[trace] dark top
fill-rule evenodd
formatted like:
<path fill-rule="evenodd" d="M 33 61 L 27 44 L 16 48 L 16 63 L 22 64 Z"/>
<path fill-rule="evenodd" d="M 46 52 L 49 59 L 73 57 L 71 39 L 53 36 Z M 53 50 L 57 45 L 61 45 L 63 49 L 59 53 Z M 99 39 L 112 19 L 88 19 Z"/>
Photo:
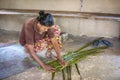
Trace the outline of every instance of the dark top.
<path fill-rule="evenodd" d="M 29 44 L 34 45 L 34 44 L 36 41 L 37 40 L 44 39 L 46 36 L 47 34 L 49 38 L 53 38 L 54 36 L 54 29 L 52 28 L 48 29 L 48 31 L 44 32 L 41 34 L 38 33 L 36 27 L 36 22 L 37 22 L 36 18 L 31 18 L 33 19 L 30 19 L 26 21 L 25 22 L 23 25 L 20 36 L 20 39 L 19 40 L 21 45 L 24 46 L 25 44 Z"/>

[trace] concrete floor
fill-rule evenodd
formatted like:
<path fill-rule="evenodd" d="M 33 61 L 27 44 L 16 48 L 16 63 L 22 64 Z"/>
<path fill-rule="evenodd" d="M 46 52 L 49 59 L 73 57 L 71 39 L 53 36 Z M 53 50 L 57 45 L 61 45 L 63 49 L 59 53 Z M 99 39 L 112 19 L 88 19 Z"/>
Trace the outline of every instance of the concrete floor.
<path fill-rule="evenodd" d="M 86 59 L 79 62 L 79 68 L 81 72 L 82 78 L 84 80 L 120 80 L 120 40 L 117 38 L 114 38 L 110 39 L 106 39 L 113 43 L 113 47 L 110 48 L 99 54 L 94 56 L 90 56 L 86 58 Z M 2 75 L 8 74 L 4 79 L 0 78 L 3 80 L 51 80 L 51 73 L 48 72 L 43 70 L 38 70 L 38 68 L 36 66 L 30 65 L 31 63 L 24 65 L 24 69 L 23 67 L 23 63 L 22 65 L 20 64 L 25 57 L 26 57 L 24 53 L 22 48 L 20 48 L 20 45 L 16 44 L 11 46 L 13 46 L 13 51 L 14 53 L 16 56 L 12 56 L 13 54 L 8 52 L 12 49 L 11 48 L 4 51 L 3 49 L 3 51 L 6 55 L 5 55 L 5 60 L 1 55 L 3 55 L 1 51 L 0 53 L 0 61 L 4 63 L 4 62 L 8 61 L 6 59 L 11 59 L 10 58 L 13 60 L 11 61 L 15 61 L 17 56 L 19 61 L 18 61 L 14 64 L 14 68 L 10 68 L 13 67 L 12 65 L 10 66 L 3 67 L 3 69 L 0 67 L 0 75 L 3 77 Z M 86 43 L 96 38 L 90 38 L 85 36 L 79 37 L 73 37 L 72 35 L 70 39 L 65 42 L 64 43 L 63 47 L 62 52 L 65 53 L 71 50 L 75 50 Z M 79 80 L 79 76 L 73 67 L 72 76 L 72 80 Z M 62 77 L 61 73 L 58 73 L 55 78 L 55 80 L 62 80 Z M 15 54 L 17 52 L 14 52 L 19 50 L 17 49 L 22 49 L 18 52 L 20 53 L 21 51 L 21 55 L 17 54 Z M 4 72 L 1 72 L 4 69 L 5 72 L 5 68 L 7 72 L 4 74 Z M 9 56 L 6 56 L 10 54 L 11 54 L 11 56 L 12 57 L 8 58 Z M 5 64 L 1 65 L 0 66 L 4 66 L 5 66 Z M 12 72 L 14 73 L 10 74 L 8 73 Z M 1 50 L 3 47 L 0 48 Z M 22 68 L 20 67 L 21 65 L 22 67 Z M 15 47 L 16 45 L 16 49 Z M 13 71 L 11 70 L 13 69 Z M 4 61 L 1 61 L 2 60 Z M 8 63 L 9 65 L 9 62 Z"/>

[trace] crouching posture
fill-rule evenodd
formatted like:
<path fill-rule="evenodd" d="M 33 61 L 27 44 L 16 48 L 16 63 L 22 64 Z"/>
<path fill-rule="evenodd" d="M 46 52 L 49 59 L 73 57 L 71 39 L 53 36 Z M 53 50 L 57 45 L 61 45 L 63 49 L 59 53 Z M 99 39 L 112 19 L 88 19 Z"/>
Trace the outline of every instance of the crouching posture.
<path fill-rule="evenodd" d="M 46 56 L 49 57 L 53 54 L 50 54 L 52 49 L 54 49 L 57 55 L 58 56 L 53 56 L 58 59 L 60 64 L 64 66 L 65 64 L 64 59 L 63 61 L 60 53 L 61 52 L 60 49 L 62 46 L 60 39 L 60 30 L 59 26 L 55 25 L 54 24 L 53 16 L 51 14 L 47 13 L 43 12 L 45 11 L 41 11 L 40 10 L 39 15 L 37 18 L 33 18 L 28 20 L 24 23 L 21 31 L 20 39 L 20 43 L 23 47 L 24 45 L 25 50 L 30 56 L 32 58 L 46 70 L 51 71 L 55 71 L 53 70 L 55 69 L 50 66 L 45 64 L 41 61 L 36 54 L 38 52 L 40 52 L 46 48 L 47 48 Z"/>

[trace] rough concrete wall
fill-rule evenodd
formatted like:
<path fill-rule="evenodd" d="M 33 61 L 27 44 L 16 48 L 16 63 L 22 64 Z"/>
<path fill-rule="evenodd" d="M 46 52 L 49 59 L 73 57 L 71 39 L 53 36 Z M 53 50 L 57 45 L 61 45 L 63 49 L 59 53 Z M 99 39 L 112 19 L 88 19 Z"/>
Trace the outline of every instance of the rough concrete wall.
<path fill-rule="evenodd" d="M 85 12 L 97 12 L 100 13 L 98 12 L 103 13 L 115 13 L 120 14 L 120 0 L 83 0 L 83 6 L 82 11 Z"/>
<path fill-rule="evenodd" d="M 7 0 L 0 0 L 0 8 L 11 9 L 31 9 L 46 10 L 51 10 L 66 11 L 80 11 L 80 10 L 83 12 L 93 12 L 108 13 L 113 13 L 120 14 L 120 0 L 10 0 L 9 1 Z M 81 1 L 82 1 L 82 7 L 83 5 L 82 9 L 80 8 L 81 4 Z"/>
<path fill-rule="evenodd" d="M 28 15 L 30 16 L 21 14 L 17 15 L 13 15 L 15 14 L 10 15 L 8 14 L 9 15 L 4 14 L 2 15 L 0 15 L 0 29 L 2 29 L 10 31 L 20 31 L 23 24 L 26 19 L 33 17 L 34 16 L 32 16 Z"/>
<path fill-rule="evenodd" d="M 119 37 L 120 27 L 120 22 L 116 21 L 108 20 L 100 20 L 88 19 L 72 18 L 58 18 L 57 20 L 56 18 L 56 23 L 59 24 L 60 24 L 62 31 L 63 31 L 67 32 L 76 36 L 80 36 L 85 35 L 93 37 L 110 37 L 108 38 L 115 37 Z"/>
<path fill-rule="evenodd" d="M 109 20 L 100 20 L 88 19 L 72 18 L 55 17 L 56 22 L 55 23 L 61 26 L 62 31 L 68 32 L 69 33 L 75 36 L 80 36 L 85 35 L 93 37 L 119 37 L 120 27 L 120 22 Z M 30 15 L 20 14 L 16 14 L 18 15 L 0 15 L 0 29 L 2 29 L 10 31 L 20 31 L 22 27 L 22 25 L 26 19 L 33 17 L 35 17 L 35 14 L 34 16 Z"/>
<path fill-rule="evenodd" d="M 70 11 L 74 11 L 79 10 L 79 2 L 81 1 L 77 0 L 73 1 L 74 0 L 9 0 L 11 1 L 5 0 L 0 0 L 0 8 L 15 9 L 31 9 L 46 10 L 61 10 L 68 11 L 66 10 Z"/>

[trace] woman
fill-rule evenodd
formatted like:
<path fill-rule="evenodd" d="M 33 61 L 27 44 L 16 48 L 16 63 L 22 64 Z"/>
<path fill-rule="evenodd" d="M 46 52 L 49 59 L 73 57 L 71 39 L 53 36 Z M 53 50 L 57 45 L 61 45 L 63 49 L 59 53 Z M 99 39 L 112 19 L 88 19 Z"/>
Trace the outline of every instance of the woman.
<path fill-rule="evenodd" d="M 53 70 L 55 69 L 50 66 L 45 64 L 40 60 L 36 54 L 38 52 L 40 52 L 46 48 L 47 48 L 48 51 L 47 52 L 51 53 L 51 50 L 54 49 L 57 55 L 57 57 L 56 58 L 60 61 L 58 62 L 62 65 L 65 65 L 65 62 L 63 61 L 61 56 L 60 53 L 61 44 L 60 39 L 60 32 L 57 25 L 54 25 L 53 15 L 52 17 L 52 15 L 48 13 L 44 13 L 44 11 L 40 11 L 39 14 L 40 15 L 36 18 L 33 18 L 26 21 L 23 26 L 20 37 L 20 44 L 25 47 L 27 54 L 28 52 L 31 57 L 32 58 L 46 70 L 51 71 L 55 71 Z"/>

